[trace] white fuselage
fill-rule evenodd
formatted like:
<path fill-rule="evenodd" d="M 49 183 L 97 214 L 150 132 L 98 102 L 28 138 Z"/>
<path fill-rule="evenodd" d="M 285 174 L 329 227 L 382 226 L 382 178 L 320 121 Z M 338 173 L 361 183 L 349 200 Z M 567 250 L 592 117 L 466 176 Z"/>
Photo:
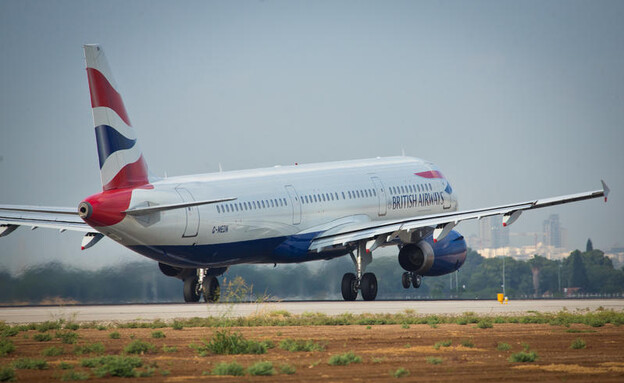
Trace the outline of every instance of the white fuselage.
<path fill-rule="evenodd" d="M 162 262 L 183 267 L 225 265 L 246 262 L 299 262 L 345 254 L 335 251 L 331 254 L 307 255 L 307 245 L 318 234 L 341 224 L 348 223 L 395 219 L 457 210 L 457 201 L 446 179 L 419 176 L 418 173 L 434 172 L 440 174 L 432 163 L 411 157 L 393 157 L 362 160 L 289 166 L 226 172 L 163 179 L 152 183 L 153 188 L 138 188 L 133 191 L 129 208 L 234 197 L 232 201 L 165 211 L 137 217 L 126 216 L 120 223 L 97 229 L 131 249 Z"/>

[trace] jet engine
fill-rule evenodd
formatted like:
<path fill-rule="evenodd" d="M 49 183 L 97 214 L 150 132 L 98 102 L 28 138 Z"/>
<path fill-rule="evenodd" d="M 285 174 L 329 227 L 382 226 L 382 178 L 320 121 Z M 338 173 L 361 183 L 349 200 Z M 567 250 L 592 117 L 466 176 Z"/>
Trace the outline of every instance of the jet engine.
<path fill-rule="evenodd" d="M 453 230 L 446 237 L 434 243 L 432 234 L 431 235 L 416 243 L 404 245 L 400 250 L 398 257 L 399 263 L 403 269 L 418 275 L 427 276 L 437 276 L 447 274 L 458 270 L 463 264 L 465 260 L 467 248 L 464 238 L 461 234 Z"/>

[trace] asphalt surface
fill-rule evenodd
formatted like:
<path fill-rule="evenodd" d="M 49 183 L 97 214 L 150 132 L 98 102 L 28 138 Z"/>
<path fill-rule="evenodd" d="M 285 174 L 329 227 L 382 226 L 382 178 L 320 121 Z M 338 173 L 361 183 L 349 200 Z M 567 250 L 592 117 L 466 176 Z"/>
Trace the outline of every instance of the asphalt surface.
<path fill-rule="evenodd" d="M 204 303 L 186 304 L 164 304 L 69 306 L 0 307 L 0 321 L 13 324 L 20 323 L 36 323 L 61 319 L 77 322 L 109 322 L 148 321 L 159 319 L 166 321 L 196 317 L 236 317 L 263 314 L 282 309 L 292 314 L 301 314 L 305 312 L 316 312 L 328 315 L 336 315 L 344 313 L 360 314 L 367 313 L 397 313 L 407 310 L 412 310 L 417 314 L 438 314 L 457 315 L 467 312 L 479 314 L 508 315 L 532 312 L 558 312 L 562 310 L 573 312 L 577 310 L 595 310 L 601 308 L 624 312 L 624 299 L 592 300 L 524 300 L 510 301 L 506 304 L 501 304 L 494 300 L 420 301 L 375 301 L 371 302 L 359 301 L 352 302 L 334 301 L 276 302 L 267 303 L 209 304 Z"/>

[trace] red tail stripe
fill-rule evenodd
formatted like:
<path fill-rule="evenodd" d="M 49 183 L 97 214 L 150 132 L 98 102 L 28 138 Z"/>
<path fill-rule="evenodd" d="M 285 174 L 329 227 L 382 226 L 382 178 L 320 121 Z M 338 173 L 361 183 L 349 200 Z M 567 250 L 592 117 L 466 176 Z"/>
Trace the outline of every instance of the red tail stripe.
<path fill-rule="evenodd" d="M 115 189 L 134 187 L 144 185 L 148 183 L 147 166 L 142 155 L 136 162 L 127 165 L 122 168 L 109 183 L 103 186 L 104 191 Z"/>
<path fill-rule="evenodd" d="M 131 124 L 122 99 L 120 94 L 114 89 L 104 75 L 94 68 L 87 68 L 88 79 L 89 83 L 92 107 L 107 107 L 115 111 L 126 124 L 130 126 Z"/>

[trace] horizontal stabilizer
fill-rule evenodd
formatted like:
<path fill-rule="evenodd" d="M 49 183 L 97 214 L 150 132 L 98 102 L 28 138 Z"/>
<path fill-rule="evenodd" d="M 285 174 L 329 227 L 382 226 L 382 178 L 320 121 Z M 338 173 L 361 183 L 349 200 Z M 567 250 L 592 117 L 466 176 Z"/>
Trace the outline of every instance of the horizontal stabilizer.
<path fill-rule="evenodd" d="M 211 200 L 195 201 L 171 204 L 158 205 L 134 208 L 125 210 L 124 213 L 133 216 L 137 216 L 149 214 L 162 211 L 184 208 L 202 205 L 220 203 L 234 200 L 238 199 L 235 197 L 224 198 Z"/>

